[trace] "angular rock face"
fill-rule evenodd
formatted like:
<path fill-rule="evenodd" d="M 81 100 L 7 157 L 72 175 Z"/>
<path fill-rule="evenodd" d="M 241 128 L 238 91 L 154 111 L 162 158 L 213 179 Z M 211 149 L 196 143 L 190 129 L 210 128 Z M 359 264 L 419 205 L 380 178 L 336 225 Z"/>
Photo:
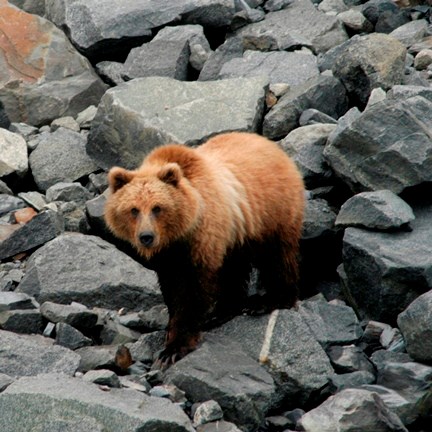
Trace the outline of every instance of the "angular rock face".
<path fill-rule="evenodd" d="M 264 99 L 267 80 L 261 77 L 245 79 L 238 78 L 213 82 L 181 82 L 166 78 L 139 78 L 107 91 L 98 108 L 98 112 L 94 120 L 87 145 L 87 151 L 100 167 L 108 168 L 114 165 L 119 165 L 133 169 L 140 164 L 145 154 L 158 145 L 174 142 L 184 143 L 191 145 L 200 143 L 214 134 L 236 130 L 256 130 L 264 108 Z"/>
<path fill-rule="evenodd" d="M 161 301 L 161 296 L 154 273 L 146 269 L 110 244 L 96 237 L 79 234 L 64 234 L 46 245 L 33 254 L 28 266 L 28 271 L 18 287 L 18 291 L 30 294 L 38 298 L 41 303 L 48 301 L 65 304 L 75 301 L 91 306 L 106 307 L 114 310 L 125 307 L 131 310 L 148 309 Z"/>
<path fill-rule="evenodd" d="M 178 432 L 194 432 L 191 423 L 181 409 L 165 399 L 150 397 L 141 393 L 120 389 L 112 389 L 108 392 L 101 391 L 97 385 L 58 374 L 48 374 L 35 377 L 22 378 L 11 385 L 0 395 L 0 408 L 3 414 L 0 420 L 0 426 L 2 430 L 55 430 L 82 431 L 125 430 L 138 432 L 144 430 L 170 430 Z M 44 415 L 39 415 L 42 410 Z"/>
<path fill-rule="evenodd" d="M 323 154 L 338 176 L 348 183 L 353 190 L 357 192 L 368 190 L 388 189 L 397 194 L 401 193 L 406 188 L 432 181 L 432 142 L 430 138 L 432 131 L 432 103 L 421 96 L 416 96 L 403 100 L 386 99 L 373 105 L 358 116 L 350 118 L 332 133 Z"/>
<path fill-rule="evenodd" d="M 40 125 L 50 122 L 60 115 L 76 115 L 91 103 L 97 104 L 106 89 L 106 87 L 93 71 L 88 61 L 75 50 L 62 32 L 50 22 L 40 17 L 26 13 L 6 3 L 0 5 L 0 15 L 4 18 L 0 24 L 0 30 L 6 37 L 0 41 L 0 61 L 4 66 L 0 75 L 0 99 L 3 103 L 8 118 L 12 121 L 24 121 L 29 124 Z"/>

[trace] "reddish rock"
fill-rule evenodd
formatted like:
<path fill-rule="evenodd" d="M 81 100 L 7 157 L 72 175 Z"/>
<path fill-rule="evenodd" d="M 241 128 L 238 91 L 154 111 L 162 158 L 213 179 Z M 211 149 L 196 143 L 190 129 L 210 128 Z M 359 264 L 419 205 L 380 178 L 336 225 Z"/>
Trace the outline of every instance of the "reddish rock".
<path fill-rule="evenodd" d="M 16 223 L 20 224 L 24 224 L 28 222 L 32 219 L 37 215 L 37 213 L 34 209 L 30 207 L 25 207 L 27 208 L 20 209 L 15 212 L 14 215 Z"/>

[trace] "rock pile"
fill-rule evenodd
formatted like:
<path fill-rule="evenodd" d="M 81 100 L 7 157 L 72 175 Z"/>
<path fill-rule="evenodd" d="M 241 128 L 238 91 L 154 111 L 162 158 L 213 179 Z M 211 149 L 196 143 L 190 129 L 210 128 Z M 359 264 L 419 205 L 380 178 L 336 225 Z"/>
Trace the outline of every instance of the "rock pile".
<path fill-rule="evenodd" d="M 0 204 L 0 431 L 39 431 L 252 431 L 431 431 L 432 417 L 432 126 L 432 47 L 431 10 L 427 3 L 385 0 L 177 0 L 173 3 L 159 0 L 64 0 L 0 0 Z M 301 169 L 309 195 L 302 245 L 302 300 L 296 310 L 278 310 L 263 316 L 242 315 L 206 333 L 201 347 L 164 372 L 150 367 L 162 346 L 168 317 L 154 273 L 138 263 L 133 251 L 110 236 L 103 223 L 107 168 L 116 165 L 134 168 L 150 149 L 170 141 L 197 146 L 213 134 L 235 130 L 255 131 L 279 142 Z"/>

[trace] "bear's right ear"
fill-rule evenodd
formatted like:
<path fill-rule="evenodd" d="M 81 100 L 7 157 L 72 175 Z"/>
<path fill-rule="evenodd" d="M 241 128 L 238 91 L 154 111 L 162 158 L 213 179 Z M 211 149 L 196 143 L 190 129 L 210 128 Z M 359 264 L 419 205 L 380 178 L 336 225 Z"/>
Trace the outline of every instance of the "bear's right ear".
<path fill-rule="evenodd" d="M 108 176 L 108 181 L 111 192 L 113 193 L 120 189 L 132 180 L 133 175 L 131 172 L 119 167 L 114 167 L 109 171 Z"/>

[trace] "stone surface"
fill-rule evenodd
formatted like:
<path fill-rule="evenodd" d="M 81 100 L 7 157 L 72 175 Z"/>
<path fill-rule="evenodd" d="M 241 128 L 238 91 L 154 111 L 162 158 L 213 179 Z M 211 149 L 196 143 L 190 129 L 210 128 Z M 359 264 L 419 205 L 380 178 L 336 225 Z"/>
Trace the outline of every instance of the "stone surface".
<path fill-rule="evenodd" d="M 177 142 L 191 145 L 200 143 L 215 134 L 233 130 L 256 130 L 264 108 L 264 99 L 267 80 L 263 78 L 233 79 L 214 82 L 181 82 L 166 78 L 153 77 L 133 80 L 106 92 L 102 100 L 92 127 L 87 145 L 87 152 L 101 167 L 106 168 L 117 165 L 133 168 L 140 164 L 145 154 L 154 147 L 171 142 Z"/>
<path fill-rule="evenodd" d="M 154 273 L 146 269 L 110 244 L 103 240 L 96 237 L 79 234 L 64 234 L 46 245 L 34 253 L 29 261 L 26 275 L 19 285 L 18 290 L 34 296 L 42 303 L 48 301 L 59 303 L 68 303 L 75 301 L 91 307 L 95 306 L 116 309 L 123 307 L 133 310 L 149 308 L 162 300 Z"/>
<path fill-rule="evenodd" d="M 28 163 L 27 148 L 25 140 L 20 135 L 10 132 L 5 129 L 0 129 L 0 178 L 12 173 L 15 173 L 22 176 L 28 171 Z"/>
<path fill-rule="evenodd" d="M 77 203 L 83 203 L 93 198 L 92 194 L 78 182 L 68 183 L 64 182 L 60 182 L 49 187 L 46 191 L 46 198 L 48 202 L 59 201 L 67 201 L 65 202 L 73 201 Z"/>
<path fill-rule="evenodd" d="M 23 121 L 31 125 L 41 125 L 50 123 L 55 118 L 67 115 L 76 115 L 89 104 L 97 104 L 106 89 L 106 87 L 93 71 L 88 60 L 78 53 L 61 30 L 45 19 L 22 11 L 3 1 L 0 5 L 0 15 L 4 18 L 0 24 L 1 32 L 5 37 L 0 44 L 0 62 L 3 66 L 0 78 L 0 99 L 10 120 L 16 122 Z"/>
<path fill-rule="evenodd" d="M 193 432 L 190 421 L 180 408 L 168 401 L 160 398 L 152 398 L 139 392 L 120 389 L 113 389 L 109 392 L 102 391 L 94 384 L 60 374 L 47 374 L 34 377 L 26 377 L 16 381 L 0 394 L 0 407 L 3 414 L 0 420 L 0 427 L 4 430 L 14 431 L 27 429 L 36 430 L 55 430 L 80 431 L 127 430 L 133 432 L 149 429 L 160 430 L 171 430 L 181 432 Z"/>

